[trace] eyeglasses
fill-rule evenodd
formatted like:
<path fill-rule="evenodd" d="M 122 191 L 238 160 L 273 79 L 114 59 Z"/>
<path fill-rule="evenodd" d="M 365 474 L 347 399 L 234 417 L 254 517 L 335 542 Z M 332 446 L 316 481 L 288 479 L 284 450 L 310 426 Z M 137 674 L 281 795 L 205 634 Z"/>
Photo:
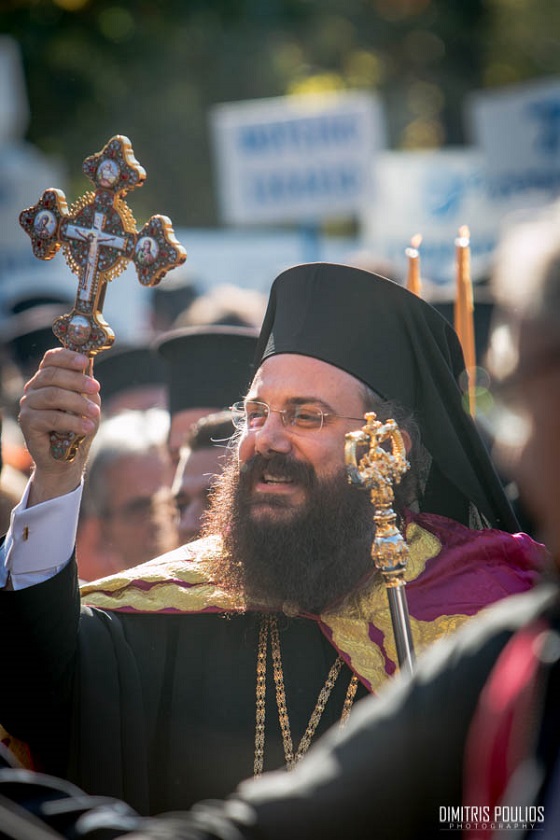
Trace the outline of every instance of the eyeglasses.
<path fill-rule="evenodd" d="M 271 412 L 279 414 L 285 427 L 297 429 L 301 431 L 318 431 L 322 429 L 326 418 L 336 418 L 364 422 L 364 418 L 348 417 L 329 412 L 325 412 L 317 407 L 307 404 L 295 404 L 283 409 L 272 409 L 267 403 L 260 401 L 248 400 L 238 402 L 231 406 L 232 421 L 236 429 L 256 430 L 262 428 Z"/>

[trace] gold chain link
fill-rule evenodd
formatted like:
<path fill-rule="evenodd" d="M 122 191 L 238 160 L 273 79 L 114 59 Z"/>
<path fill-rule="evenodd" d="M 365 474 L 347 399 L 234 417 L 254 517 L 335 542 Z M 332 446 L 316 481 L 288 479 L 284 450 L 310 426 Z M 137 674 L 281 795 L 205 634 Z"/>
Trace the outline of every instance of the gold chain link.
<path fill-rule="evenodd" d="M 339 655 L 335 661 L 319 694 L 316 704 L 298 748 L 294 756 L 292 738 L 287 707 L 277 620 L 276 616 L 263 616 L 259 633 L 259 641 L 257 663 L 255 751 L 254 758 L 254 775 L 259 776 L 263 773 L 265 737 L 266 680 L 268 638 L 270 633 L 274 681 L 275 681 L 277 706 L 287 769 L 291 770 L 308 750 L 326 705 L 344 663 Z M 357 677 L 352 675 L 344 701 L 340 724 L 342 726 L 346 723 L 353 704 L 357 688 Z"/>

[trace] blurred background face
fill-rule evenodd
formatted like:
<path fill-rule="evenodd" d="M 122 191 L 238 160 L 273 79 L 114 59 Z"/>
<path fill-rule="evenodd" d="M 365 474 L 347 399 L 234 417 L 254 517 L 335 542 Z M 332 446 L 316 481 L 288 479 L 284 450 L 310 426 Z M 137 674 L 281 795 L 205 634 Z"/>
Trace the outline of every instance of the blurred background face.
<path fill-rule="evenodd" d="M 175 546 L 176 534 L 169 489 L 170 469 L 168 460 L 159 452 L 155 450 L 144 454 L 123 456 L 107 470 L 107 500 L 106 513 L 102 520 L 102 536 L 109 549 L 119 557 L 120 568 L 127 568 L 142 563 Z"/>
<path fill-rule="evenodd" d="M 185 448 L 182 453 L 172 490 L 177 512 L 177 524 L 179 543 L 186 543 L 198 538 L 204 515 L 208 507 L 209 499 L 209 491 L 217 476 L 221 473 L 224 455 L 224 449 L 216 446 L 210 446 L 195 451 Z"/>
<path fill-rule="evenodd" d="M 519 486 L 522 500 L 538 525 L 538 537 L 544 541 L 558 560 L 560 556 L 560 518 L 558 514 L 558 500 L 560 496 L 560 360 L 560 336 L 539 326 L 523 325 L 517 338 L 518 357 L 517 364 L 506 381 L 503 394 L 505 415 L 496 453 L 498 461 L 506 464 Z"/>
<path fill-rule="evenodd" d="M 178 466 L 181 446 L 189 429 L 201 418 L 211 413 L 212 408 L 192 408 L 174 413 L 171 417 L 168 439 L 168 447 L 171 460 L 174 467 Z"/>
<path fill-rule="evenodd" d="M 555 556 L 560 560 L 560 518 L 558 514 L 558 502 L 560 493 L 560 336 L 548 334 L 541 329 L 525 327 L 521 330 L 520 345 L 519 387 L 522 392 L 524 407 L 523 411 L 527 425 L 527 436 L 518 458 L 515 469 L 523 500 L 541 527 L 541 536 Z"/>

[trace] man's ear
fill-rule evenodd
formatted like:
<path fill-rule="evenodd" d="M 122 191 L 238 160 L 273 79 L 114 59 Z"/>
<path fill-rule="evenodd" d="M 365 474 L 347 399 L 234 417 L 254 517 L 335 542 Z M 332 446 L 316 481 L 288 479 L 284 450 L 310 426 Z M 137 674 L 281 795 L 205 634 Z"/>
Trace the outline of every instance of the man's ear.
<path fill-rule="evenodd" d="M 400 430 L 403 441 L 407 455 L 411 450 L 412 446 L 412 442 L 411 438 L 409 434 L 406 430 Z"/>

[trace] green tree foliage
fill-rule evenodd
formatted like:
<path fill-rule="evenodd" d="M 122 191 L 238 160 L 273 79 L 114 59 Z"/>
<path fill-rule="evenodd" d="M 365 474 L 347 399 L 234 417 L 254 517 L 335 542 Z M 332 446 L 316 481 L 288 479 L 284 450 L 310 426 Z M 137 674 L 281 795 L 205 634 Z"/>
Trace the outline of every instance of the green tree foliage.
<path fill-rule="evenodd" d="M 168 213 L 177 225 L 212 225 L 218 222 L 213 175 L 209 111 L 215 103 L 267 97 L 322 88 L 358 88 L 380 92 L 387 110 L 391 145 L 395 148 L 433 147 L 463 141 L 462 106 L 470 89 L 559 72 L 558 36 L 560 11 L 546 0 L 205 0 L 0 0 L 0 31 L 16 38 L 22 49 L 32 115 L 27 138 L 44 151 L 65 158 L 71 182 L 70 199 L 89 185 L 80 179 L 81 161 L 117 132 L 130 136 L 136 155 L 149 174 L 146 187 L 131 201 L 140 222 L 153 212 Z"/>

